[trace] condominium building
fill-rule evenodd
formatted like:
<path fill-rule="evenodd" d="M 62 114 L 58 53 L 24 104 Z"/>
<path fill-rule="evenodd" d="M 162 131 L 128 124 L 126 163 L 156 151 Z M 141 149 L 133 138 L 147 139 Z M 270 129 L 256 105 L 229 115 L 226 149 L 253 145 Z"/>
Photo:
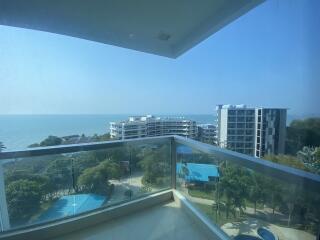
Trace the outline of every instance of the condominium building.
<path fill-rule="evenodd" d="M 217 141 L 218 145 L 241 153 L 252 155 L 257 157 L 261 157 L 267 154 L 279 154 L 284 153 L 285 143 L 286 119 L 286 109 L 274 108 L 250 108 L 245 105 L 217 105 Z"/>
<path fill-rule="evenodd" d="M 200 124 L 197 126 L 198 130 L 198 137 L 197 139 L 202 142 L 211 144 L 215 144 L 216 142 L 216 126 L 213 124 Z"/>
<path fill-rule="evenodd" d="M 110 122 L 110 132 L 111 138 L 118 139 L 127 139 L 144 137 L 148 137 L 170 135 L 178 135 L 190 138 L 196 138 L 197 134 L 197 126 L 195 121 L 182 118 L 163 118 L 157 117 L 150 115 L 145 116 L 141 116 L 131 117 L 127 120 L 118 122 Z"/>

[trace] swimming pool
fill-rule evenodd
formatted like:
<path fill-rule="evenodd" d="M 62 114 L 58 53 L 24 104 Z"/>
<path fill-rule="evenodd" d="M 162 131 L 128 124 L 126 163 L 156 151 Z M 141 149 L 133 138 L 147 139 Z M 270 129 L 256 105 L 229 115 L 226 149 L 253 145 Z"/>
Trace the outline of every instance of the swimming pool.
<path fill-rule="evenodd" d="M 272 232 L 265 228 L 261 227 L 262 228 L 258 228 L 257 231 L 258 235 L 264 240 L 278 240 L 278 239 Z"/>
<path fill-rule="evenodd" d="M 241 234 L 239 236 L 238 234 L 235 238 L 234 236 L 234 240 L 261 240 L 261 238 L 249 235 Z"/>
<path fill-rule="evenodd" d="M 53 220 L 81 213 L 92 210 L 98 208 L 106 201 L 106 197 L 98 195 L 92 194 L 78 194 L 74 195 L 70 195 L 64 196 L 60 198 L 46 211 L 35 221 L 40 222 Z"/>
<path fill-rule="evenodd" d="M 253 236 L 249 235 L 241 234 L 234 237 L 234 240 L 278 240 L 278 237 L 274 235 L 271 231 L 266 228 L 262 227 L 261 227 L 257 229 L 257 232 L 260 237 Z"/>

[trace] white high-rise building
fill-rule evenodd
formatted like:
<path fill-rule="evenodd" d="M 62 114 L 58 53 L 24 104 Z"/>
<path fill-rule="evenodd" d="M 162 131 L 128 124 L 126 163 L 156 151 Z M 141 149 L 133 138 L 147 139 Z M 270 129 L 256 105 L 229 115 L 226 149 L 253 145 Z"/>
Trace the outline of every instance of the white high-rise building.
<path fill-rule="evenodd" d="M 217 111 L 217 144 L 222 147 L 227 148 L 242 153 L 259 157 L 261 157 L 267 154 L 280 154 L 284 153 L 285 147 L 286 119 L 286 109 L 274 108 L 249 108 L 245 105 L 218 105 L 216 109 Z"/>
<path fill-rule="evenodd" d="M 191 138 L 195 138 L 197 135 L 197 126 L 195 121 L 182 118 L 165 118 L 155 117 L 151 115 L 131 117 L 127 120 L 118 122 L 110 122 L 110 132 L 111 138 L 118 139 L 127 139 L 144 137 L 148 137 L 170 135 L 178 135 Z"/>

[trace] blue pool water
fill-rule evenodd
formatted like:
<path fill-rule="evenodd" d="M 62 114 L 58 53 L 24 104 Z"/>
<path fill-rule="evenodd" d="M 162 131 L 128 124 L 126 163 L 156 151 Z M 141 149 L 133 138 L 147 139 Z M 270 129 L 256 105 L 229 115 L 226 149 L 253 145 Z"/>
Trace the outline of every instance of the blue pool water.
<path fill-rule="evenodd" d="M 239 235 L 235 237 L 234 236 L 234 240 L 261 240 L 260 238 L 253 236 L 241 234 Z"/>
<path fill-rule="evenodd" d="M 93 194 L 78 194 L 76 195 L 72 195 L 64 196 L 60 198 L 45 212 L 38 218 L 37 222 L 48 221 L 65 217 L 70 216 L 88 211 L 98 208 L 106 201 L 106 197 Z"/>
<path fill-rule="evenodd" d="M 267 229 L 263 227 L 261 227 L 257 229 L 257 232 L 260 237 L 251 236 L 249 235 L 241 234 L 235 237 L 234 236 L 234 240 L 278 240 L 278 239 L 272 232 Z"/>
<path fill-rule="evenodd" d="M 258 228 L 257 231 L 258 235 L 264 240 L 277 240 L 277 239 L 273 233 L 267 229 L 265 228 Z"/>
<path fill-rule="evenodd" d="M 201 164 L 191 163 L 187 163 L 186 166 L 188 170 L 189 174 L 190 175 L 185 176 L 185 180 L 188 182 L 208 182 L 212 179 L 210 178 L 215 178 L 219 177 L 219 174 L 217 166 L 212 164 Z M 182 174 L 182 170 L 183 164 L 179 163 L 177 163 L 176 170 L 178 174 Z"/>

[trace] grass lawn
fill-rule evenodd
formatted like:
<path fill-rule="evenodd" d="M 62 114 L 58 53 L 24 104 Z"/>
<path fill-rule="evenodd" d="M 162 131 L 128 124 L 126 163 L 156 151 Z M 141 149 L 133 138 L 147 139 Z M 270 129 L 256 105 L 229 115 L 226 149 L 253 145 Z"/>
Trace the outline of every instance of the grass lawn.
<path fill-rule="evenodd" d="M 214 199 L 214 196 L 215 192 L 211 190 L 194 189 L 188 189 L 188 193 L 190 196 L 200 198 L 212 200 Z"/>
<path fill-rule="evenodd" d="M 231 222 L 235 222 L 242 221 L 246 218 L 244 217 L 236 217 L 236 219 L 230 211 L 229 216 L 229 217 L 227 220 L 225 211 L 221 209 L 220 211 L 220 215 L 217 219 L 217 215 L 215 209 L 211 208 L 213 207 L 208 205 L 196 203 L 194 204 L 208 217 L 216 224 L 220 226 L 221 226 L 226 223 Z"/>
<path fill-rule="evenodd" d="M 248 200 L 246 200 L 246 207 L 254 208 L 254 203 Z M 262 210 L 263 208 L 263 204 L 261 203 L 257 203 L 256 207 L 258 211 L 259 210 Z"/>

